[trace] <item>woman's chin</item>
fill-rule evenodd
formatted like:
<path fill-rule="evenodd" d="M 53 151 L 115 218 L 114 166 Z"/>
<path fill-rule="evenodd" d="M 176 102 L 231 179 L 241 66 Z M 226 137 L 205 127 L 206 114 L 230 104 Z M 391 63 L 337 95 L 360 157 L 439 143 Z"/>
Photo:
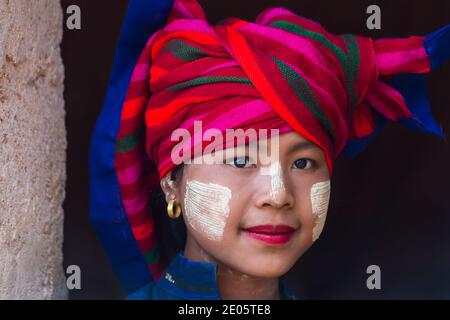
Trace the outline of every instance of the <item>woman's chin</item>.
<path fill-rule="evenodd" d="M 264 278 L 275 278 L 280 277 L 287 273 L 290 269 L 295 263 L 295 261 L 292 262 L 291 259 L 287 259 L 283 257 L 276 257 L 272 256 L 263 257 L 259 257 L 256 259 L 252 259 L 252 261 L 245 261 L 244 263 L 240 262 L 241 269 L 238 267 L 243 274 L 250 276 Z"/>
<path fill-rule="evenodd" d="M 289 271 L 289 268 L 285 268 L 281 269 L 277 268 L 278 269 L 270 268 L 251 268 L 253 269 L 245 268 L 249 271 L 245 273 L 246 275 L 255 277 L 260 278 L 278 278 L 282 276 Z"/>

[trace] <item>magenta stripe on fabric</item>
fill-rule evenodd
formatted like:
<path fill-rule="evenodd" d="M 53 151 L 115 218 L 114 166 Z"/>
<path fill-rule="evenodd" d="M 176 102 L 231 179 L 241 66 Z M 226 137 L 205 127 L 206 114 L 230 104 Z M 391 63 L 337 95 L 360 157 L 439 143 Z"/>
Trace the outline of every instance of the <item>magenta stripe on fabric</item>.
<path fill-rule="evenodd" d="M 145 190 L 142 192 L 136 197 L 132 199 L 123 199 L 123 203 L 126 210 L 128 216 L 132 217 L 134 215 L 138 213 L 147 205 L 148 201 L 148 192 Z"/>
<path fill-rule="evenodd" d="M 258 116 L 269 112 L 274 113 L 273 109 L 271 108 L 265 100 L 260 99 L 256 99 L 238 107 L 234 107 L 232 111 L 225 112 L 221 115 L 207 124 L 207 128 L 215 128 L 222 129 L 239 127 L 239 123 L 243 123 L 254 118 Z M 237 124 L 236 119 L 240 119 Z"/>
<path fill-rule="evenodd" d="M 240 65 L 235 61 L 231 61 L 224 63 L 216 65 L 217 66 L 212 66 L 212 67 L 207 69 L 199 75 L 205 75 L 211 72 L 227 68 L 233 67 L 237 67 Z"/>
<path fill-rule="evenodd" d="M 207 22 L 200 20 L 187 20 L 181 19 L 179 20 L 175 20 L 165 27 L 164 31 L 170 32 L 183 31 L 192 31 L 199 32 L 213 36 L 214 36 L 214 32 L 212 28 Z"/>
<path fill-rule="evenodd" d="M 397 52 L 377 53 L 375 57 L 377 66 L 380 73 L 384 75 L 395 74 L 401 72 L 406 72 L 409 70 L 407 68 L 416 61 L 419 62 L 424 59 L 428 58 L 425 48 L 422 47 L 417 49 Z M 427 69 L 424 69 L 423 72 L 427 72 Z"/>
<path fill-rule="evenodd" d="M 133 75 L 132 81 L 140 81 L 144 80 L 148 78 L 148 70 L 149 66 L 148 63 L 139 63 L 141 64 L 137 64 L 135 69 Z"/>
<path fill-rule="evenodd" d="M 321 71 L 327 74 L 332 74 L 332 71 L 324 67 L 324 61 L 319 60 L 319 57 L 323 59 L 323 55 L 322 55 L 317 47 L 309 40 L 281 29 L 267 27 L 263 26 L 259 26 L 254 24 L 248 23 L 237 28 L 238 31 L 242 30 L 250 33 L 251 34 L 258 34 L 272 40 L 277 42 L 282 46 L 286 46 L 299 53 L 306 56 L 310 60 L 312 64 L 321 69 Z"/>
<path fill-rule="evenodd" d="M 220 116 L 215 119 L 208 119 L 202 125 L 203 132 L 212 128 L 224 131 L 228 129 L 236 128 L 240 126 L 240 123 L 244 123 L 265 114 L 273 113 L 274 120 L 276 119 L 276 115 L 266 101 L 261 99 L 257 99 L 237 106 L 232 106 L 230 102 L 227 107 L 232 109 L 231 110 L 223 113 L 217 114 Z M 209 113 L 206 112 L 196 117 L 189 118 L 178 126 L 178 128 L 184 128 L 192 132 L 193 132 L 194 121 L 201 120 Z M 161 148 L 169 148 L 174 142 L 169 141 L 161 141 Z M 188 141 L 181 145 L 183 146 L 190 145 L 193 141 Z M 164 164 L 168 164 L 172 161 L 165 161 Z M 238 123 L 235 119 L 239 119 Z M 286 131 L 289 127 L 285 127 Z"/>
<path fill-rule="evenodd" d="M 270 8 L 270 10 L 266 10 L 258 16 L 258 18 L 255 22 L 259 24 L 266 25 L 273 17 L 277 16 L 282 15 L 292 16 L 292 13 L 286 9 L 279 7 L 275 8 Z"/>
<path fill-rule="evenodd" d="M 196 18 L 183 6 L 181 1 L 175 1 L 173 7 L 175 9 L 178 11 L 186 18 L 190 17 L 191 18 Z"/>
<path fill-rule="evenodd" d="M 131 166 L 124 169 L 117 170 L 118 179 L 120 180 L 123 185 L 131 184 L 138 180 L 143 170 L 143 160 L 141 159 L 136 163 Z"/>
<path fill-rule="evenodd" d="M 177 68 L 177 75 L 169 74 L 169 73 L 161 77 L 156 81 L 151 83 L 151 89 L 155 92 L 161 91 L 175 83 L 178 83 L 184 81 L 193 80 L 189 72 L 194 67 L 199 69 L 199 76 L 203 76 L 220 70 L 236 67 L 238 67 L 237 62 L 229 59 L 212 57 L 206 57 L 208 58 L 203 58 L 196 61 L 192 62 L 192 66 L 186 64 L 181 66 Z M 220 61 L 225 61 L 221 64 Z"/>
<path fill-rule="evenodd" d="M 403 110 L 407 113 L 406 116 L 410 116 L 410 113 L 406 106 L 404 99 L 398 91 L 391 87 L 380 82 L 376 86 L 378 91 L 369 92 L 366 98 L 368 102 L 372 105 L 372 107 L 382 114 L 388 119 L 392 121 L 398 121 L 398 116 L 402 113 L 401 110 Z M 389 110 L 386 107 L 386 98 L 391 101 Z"/>

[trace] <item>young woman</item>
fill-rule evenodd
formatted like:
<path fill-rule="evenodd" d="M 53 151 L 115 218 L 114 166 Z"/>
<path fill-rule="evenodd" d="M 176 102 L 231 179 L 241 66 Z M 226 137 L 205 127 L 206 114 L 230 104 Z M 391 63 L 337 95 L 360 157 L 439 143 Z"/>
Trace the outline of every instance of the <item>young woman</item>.
<path fill-rule="evenodd" d="M 91 149 L 91 219 L 102 239 L 116 272 L 133 299 L 295 299 L 288 288 L 279 280 L 312 245 L 324 227 L 329 198 L 333 161 L 344 149 L 350 154 L 357 154 L 374 138 L 386 120 L 402 122 L 419 129 L 442 135 L 430 113 L 425 99 L 418 99 L 424 91 L 422 75 L 444 63 L 450 56 L 450 30 L 448 26 L 427 37 L 412 37 L 404 39 L 373 39 L 351 35 L 334 35 L 319 25 L 284 8 L 270 8 L 260 13 L 254 23 L 232 17 L 215 26 L 209 25 L 202 9 L 195 0 L 157 1 L 132 0 L 119 45 L 109 91 L 95 132 Z"/>

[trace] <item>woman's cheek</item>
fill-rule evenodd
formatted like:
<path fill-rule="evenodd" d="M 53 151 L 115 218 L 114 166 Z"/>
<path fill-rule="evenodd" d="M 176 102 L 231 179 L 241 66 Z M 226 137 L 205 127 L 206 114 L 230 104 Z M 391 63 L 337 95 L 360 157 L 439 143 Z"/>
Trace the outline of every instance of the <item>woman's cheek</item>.
<path fill-rule="evenodd" d="M 315 242 L 319 237 L 324 227 L 327 213 L 330 196 L 330 180 L 326 180 L 328 181 L 318 182 L 312 185 L 310 193 L 310 197 L 312 209 L 312 213 L 315 218 L 315 225 L 312 232 L 312 241 Z"/>
<path fill-rule="evenodd" d="M 194 180 L 187 180 L 184 198 L 185 217 L 190 227 L 196 231 L 202 234 L 207 238 L 214 241 L 219 241 L 222 239 L 228 217 L 230 213 L 230 202 L 232 195 L 231 189 L 221 185 L 210 183 L 206 183 Z"/>

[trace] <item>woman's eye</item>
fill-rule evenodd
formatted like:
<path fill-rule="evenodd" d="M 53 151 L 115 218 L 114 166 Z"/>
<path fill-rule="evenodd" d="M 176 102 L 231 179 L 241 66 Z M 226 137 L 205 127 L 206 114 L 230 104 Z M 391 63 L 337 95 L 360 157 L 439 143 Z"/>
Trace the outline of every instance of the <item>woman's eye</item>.
<path fill-rule="evenodd" d="M 226 161 L 226 164 L 228 164 L 238 168 L 245 168 L 249 163 L 249 157 L 247 156 L 243 157 L 235 157 L 234 159 Z"/>
<path fill-rule="evenodd" d="M 294 166 L 298 169 L 308 169 L 312 167 L 313 163 L 313 161 L 309 159 L 307 159 L 301 158 L 303 159 L 298 159 L 295 161 L 294 162 Z"/>

